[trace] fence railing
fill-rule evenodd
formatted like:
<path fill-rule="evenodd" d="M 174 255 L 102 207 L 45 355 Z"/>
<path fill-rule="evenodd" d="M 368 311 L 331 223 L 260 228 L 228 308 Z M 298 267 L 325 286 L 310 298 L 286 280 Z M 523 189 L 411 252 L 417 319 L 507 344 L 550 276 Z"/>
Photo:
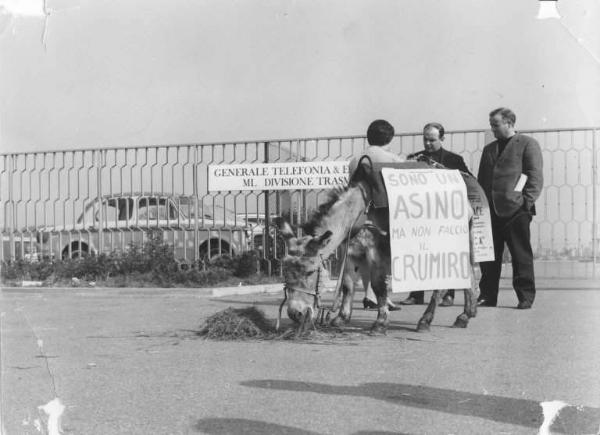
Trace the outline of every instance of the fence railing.
<path fill-rule="evenodd" d="M 252 191 L 208 192 L 208 164 L 346 160 L 360 154 L 367 144 L 364 135 L 243 142 L 64 150 L 0 154 L 0 225 L 3 241 L 0 260 L 46 255 L 55 258 L 72 257 L 92 252 L 106 252 L 125 249 L 131 243 L 144 243 L 150 231 L 161 228 L 178 257 L 187 262 L 225 253 L 235 253 L 248 249 L 259 249 L 265 259 L 277 259 L 283 255 L 276 233 L 268 229 L 270 219 L 275 216 L 285 216 L 294 224 L 302 224 L 313 210 L 327 197 L 328 190 Z M 544 158 L 544 190 L 536 205 L 537 214 L 532 224 L 532 244 L 538 261 L 555 261 L 576 263 L 573 275 L 594 275 L 598 266 L 599 230 L 598 127 L 590 128 L 533 130 L 523 132 L 534 136 L 542 146 Z M 493 138 L 484 130 L 447 131 L 443 147 L 462 155 L 472 172 L 476 175 L 483 146 Z M 399 134 L 393 140 L 392 149 L 399 154 L 405 155 L 422 149 L 421 132 Z"/>

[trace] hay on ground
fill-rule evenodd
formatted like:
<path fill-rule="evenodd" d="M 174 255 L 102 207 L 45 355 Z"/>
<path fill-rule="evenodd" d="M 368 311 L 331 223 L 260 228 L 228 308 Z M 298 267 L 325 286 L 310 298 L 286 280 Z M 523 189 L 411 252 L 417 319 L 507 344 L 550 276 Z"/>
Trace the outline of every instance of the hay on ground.
<path fill-rule="evenodd" d="M 209 339 L 226 340 L 236 340 L 250 338 L 272 338 L 276 333 L 271 321 L 267 320 L 263 312 L 254 307 L 235 309 L 230 307 L 209 317 L 199 332 L 199 335 Z"/>
<path fill-rule="evenodd" d="M 237 309 L 230 307 L 207 318 L 204 324 L 197 333 L 201 337 L 214 340 L 244 340 L 248 339 L 263 340 L 296 340 L 318 344 L 333 344 L 341 341 L 348 344 L 358 338 L 363 338 L 369 334 L 354 329 L 344 330 L 337 327 L 314 325 L 315 329 L 308 329 L 298 336 L 296 324 L 285 330 L 277 332 L 272 321 L 268 320 L 263 312 L 255 307 Z"/>

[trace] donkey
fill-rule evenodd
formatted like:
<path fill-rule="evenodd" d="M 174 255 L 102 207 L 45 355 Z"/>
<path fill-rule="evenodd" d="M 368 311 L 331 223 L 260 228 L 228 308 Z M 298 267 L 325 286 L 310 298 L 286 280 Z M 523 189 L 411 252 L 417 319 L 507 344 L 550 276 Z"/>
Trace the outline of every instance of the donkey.
<path fill-rule="evenodd" d="M 389 240 L 389 213 L 387 208 L 374 208 L 369 206 L 374 198 L 385 194 L 383 185 L 374 181 L 373 167 L 361 164 L 347 187 L 340 191 L 334 191 L 328 201 L 320 206 L 307 225 L 311 230 L 309 235 L 297 237 L 287 223 L 283 222 L 280 230 L 288 248 L 288 255 L 282 260 L 285 284 L 285 298 L 280 307 L 280 312 L 286 302 L 288 316 L 302 327 L 314 320 L 320 307 L 319 283 L 322 264 L 356 229 L 364 214 L 369 222 L 358 231 L 357 240 L 348 244 L 348 256 L 344 266 L 342 289 L 342 303 L 338 313 L 333 313 L 332 323 L 337 324 L 350 319 L 354 285 L 361 271 L 368 270 L 371 286 L 377 298 L 377 318 L 372 326 L 372 330 L 385 331 L 389 323 L 389 278 L 391 271 L 391 252 Z M 465 296 L 464 310 L 455 320 L 453 327 L 467 327 L 470 318 L 476 316 L 476 285 L 472 277 L 471 287 L 464 290 Z M 417 331 L 429 330 L 437 306 L 444 292 L 434 291 L 431 301 L 417 325 Z M 411 167 L 428 168 L 428 164 L 413 162 Z M 466 185 L 472 189 L 472 181 Z M 476 265 L 471 261 L 472 268 Z"/>

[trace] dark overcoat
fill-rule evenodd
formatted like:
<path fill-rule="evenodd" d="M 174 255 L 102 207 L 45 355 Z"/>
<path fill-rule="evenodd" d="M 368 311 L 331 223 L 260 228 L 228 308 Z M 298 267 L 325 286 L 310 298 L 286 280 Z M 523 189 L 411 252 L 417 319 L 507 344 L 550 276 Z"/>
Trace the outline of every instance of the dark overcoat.
<path fill-rule="evenodd" d="M 540 146 L 534 138 L 521 134 L 515 134 L 510 139 L 501 155 L 498 157 L 498 141 L 491 142 L 484 147 L 482 154 L 477 178 L 496 214 L 501 217 L 509 217 L 515 214 L 519 209 L 523 208 L 535 215 L 535 202 L 540 195 L 543 185 L 543 160 Z M 515 190 L 521 174 L 527 175 L 527 180 L 522 190 Z"/>

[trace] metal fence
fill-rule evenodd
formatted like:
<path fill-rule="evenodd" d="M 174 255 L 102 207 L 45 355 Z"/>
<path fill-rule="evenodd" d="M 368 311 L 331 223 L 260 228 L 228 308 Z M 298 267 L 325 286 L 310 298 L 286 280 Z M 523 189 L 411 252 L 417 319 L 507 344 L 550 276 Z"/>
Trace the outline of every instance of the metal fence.
<path fill-rule="evenodd" d="M 0 261 L 43 254 L 63 258 L 94 252 L 107 252 L 124 249 L 131 243 L 145 243 L 150 231 L 160 228 L 180 259 L 186 262 L 195 262 L 203 257 L 258 248 L 265 259 L 276 259 L 282 255 L 276 235 L 270 231 L 270 220 L 276 216 L 285 216 L 294 224 L 301 224 L 327 195 L 327 190 L 253 191 L 207 192 L 208 164 L 348 160 L 362 152 L 366 145 L 365 136 L 347 136 L 244 142 L 46 151 L 41 152 L 0 154 L 0 199 L 3 248 L 0 252 Z M 532 243 L 541 274 L 548 276 L 595 276 L 598 264 L 599 228 L 598 134 L 600 127 L 591 128 L 521 131 L 536 138 L 543 148 L 545 187 L 536 205 L 537 213 L 532 225 Z M 444 147 L 462 155 L 472 172 L 476 174 L 483 146 L 493 138 L 484 129 L 446 132 Z M 422 149 L 421 132 L 396 135 L 391 148 L 402 156 Z"/>

